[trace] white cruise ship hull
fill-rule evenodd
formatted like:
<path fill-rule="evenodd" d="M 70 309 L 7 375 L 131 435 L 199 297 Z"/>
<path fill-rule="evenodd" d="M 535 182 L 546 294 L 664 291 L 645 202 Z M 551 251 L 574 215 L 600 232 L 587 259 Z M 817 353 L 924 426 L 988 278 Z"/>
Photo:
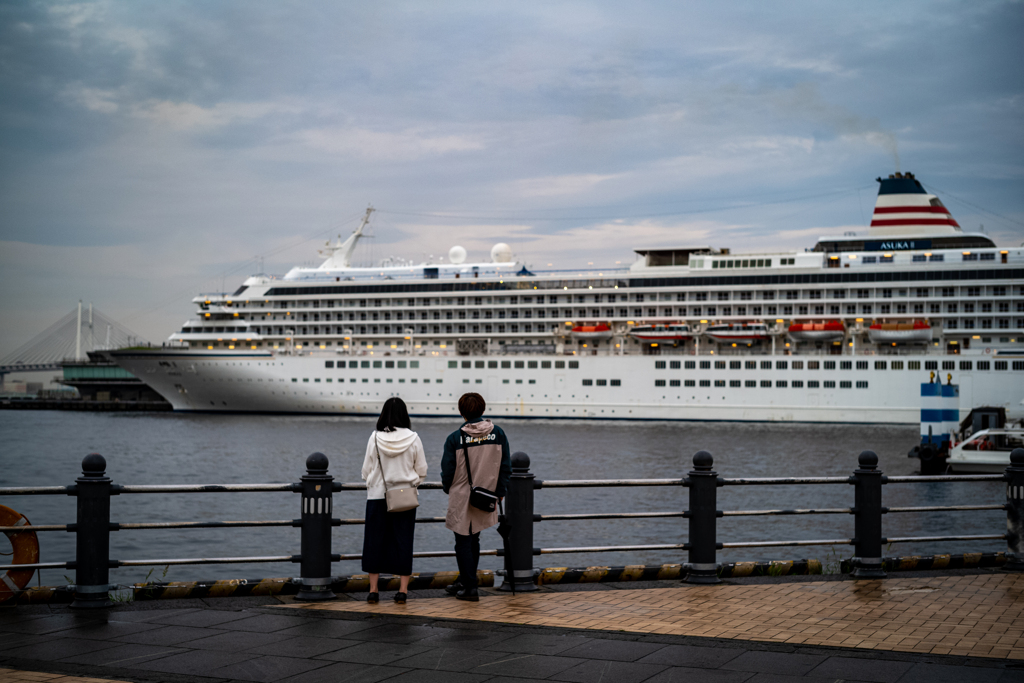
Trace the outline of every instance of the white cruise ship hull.
<path fill-rule="evenodd" d="M 920 417 L 920 383 L 928 380 L 928 371 L 891 369 L 833 370 L 791 369 L 794 356 L 757 356 L 757 360 L 789 360 L 789 369 L 728 369 L 730 357 L 714 356 L 481 356 L 393 356 L 388 358 L 338 355 L 279 356 L 269 352 L 134 351 L 115 351 L 116 361 L 168 399 L 177 411 L 376 415 L 387 397 L 401 396 L 416 417 L 453 417 L 459 396 L 468 391 L 480 392 L 488 401 L 488 415 L 505 418 L 856 423 L 918 424 Z M 1024 374 L 1020 371 L 949 371 L 958 386 L 964 415 L 975 405 L 1004 406 L 1010 415 L 1019 413 L 1024 395 Z M 500 368 L 501 360 L 536 361 L 537 368 Z M 911 361 L 935 360 L 934 356 L 898 356 L 906 368 Z M 337 364 L 352 361 L 368 361 L 371 367 L 339 368 Z M 398 362 L 418 361 L 419 368 L 397 367 Z M 695 369 L 685 369 L 685 361 L 695 361 Z M 701 361 L 709 361 L 710 368 L 700 369 Z M 728 368 L 713 367 L 724 359 Z"/>

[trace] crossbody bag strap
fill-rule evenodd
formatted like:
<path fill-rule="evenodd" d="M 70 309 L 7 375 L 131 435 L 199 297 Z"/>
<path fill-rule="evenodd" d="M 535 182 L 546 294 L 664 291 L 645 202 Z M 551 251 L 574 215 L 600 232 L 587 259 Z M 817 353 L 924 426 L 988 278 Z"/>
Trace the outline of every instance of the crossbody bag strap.
<path fill-rule="evenodd" d="M 473 484 L 469 460 L 468 455 L 468 448 L 465 447 L 465 440 L 464 438 L 465 434 L 460 430 L 460 439 L 463 450 L 465 460 L 466 464 L 467 476 L 468 482 L 471 489 L 473 488 Z"/>
<path fill-rule="evenodd" d="M 384 473 L 382 463 L 379 452 L 379 447 L 378 447 L 376 431 L 374 433 L 375 449 L 381 473 L 382 482 L 384 486 L 386 495 L 388 491 L 386 483 L 386 479 Z"/>

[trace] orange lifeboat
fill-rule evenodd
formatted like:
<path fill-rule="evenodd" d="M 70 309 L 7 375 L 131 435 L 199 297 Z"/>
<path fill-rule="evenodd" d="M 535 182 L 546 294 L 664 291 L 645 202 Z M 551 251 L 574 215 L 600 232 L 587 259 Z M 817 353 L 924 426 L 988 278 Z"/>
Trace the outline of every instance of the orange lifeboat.
<path fill-rule="evenodd" d="M 613 336 L 611 329 L 607 324 L 599 324 L 590 326 L 582 325 L 573 327 L 570 334 L 573 339 L 588 341 L 597 341 L 609 339 Z"/>
<path fill-rule="evenodd" d="M 846 329 L 843 322 L 834 320 L 820 323 L 796 323 L 789 326 L 788 333 L 791 338 L 797 341 L 834 341 L 844 339 Z"/>
<path fill-rule="evenodd" d="M 915 321 L 911 323 L 874 323 L 869 327 L 868 334 L 870 341 L 877 343 L 929 343 L 932 338 L 932 332 L 930 324 L 924 321 Z"/>

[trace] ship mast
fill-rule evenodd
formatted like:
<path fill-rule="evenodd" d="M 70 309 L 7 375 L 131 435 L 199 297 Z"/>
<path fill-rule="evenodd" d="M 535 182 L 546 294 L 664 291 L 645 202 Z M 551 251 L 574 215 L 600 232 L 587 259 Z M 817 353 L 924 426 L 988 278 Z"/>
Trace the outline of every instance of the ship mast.
<path fill-rule="evenodd" d="M 366 225 L 368 224 L 371 214 L 375 209 L 369 205 L 359 225 L 343 243 L 339 240 L 333 247 L 329 243 L 319 252 L 330 257 L 321 267 L 326 269 L 337 268 L 351 268 L 351 257 Z"/>

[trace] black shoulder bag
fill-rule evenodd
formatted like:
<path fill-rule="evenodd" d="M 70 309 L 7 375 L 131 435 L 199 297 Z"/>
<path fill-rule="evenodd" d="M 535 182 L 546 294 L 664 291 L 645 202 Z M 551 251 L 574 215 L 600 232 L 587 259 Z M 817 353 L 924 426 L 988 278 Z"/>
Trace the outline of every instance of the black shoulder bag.
<path fill-rule="evenodd" d="M 498 501 L 498 498 L 494 491 L 488 490 L 482 487 L 475 487 L 473 483 L 468 454 L 468 448 L 466 448 L 464 434 L 460 430 L 460 437 L 465 459 L 468 481 L 470 488 L 470 496 L 469 501 L 470 505 L 484 512 L 494 512 Z"/>

